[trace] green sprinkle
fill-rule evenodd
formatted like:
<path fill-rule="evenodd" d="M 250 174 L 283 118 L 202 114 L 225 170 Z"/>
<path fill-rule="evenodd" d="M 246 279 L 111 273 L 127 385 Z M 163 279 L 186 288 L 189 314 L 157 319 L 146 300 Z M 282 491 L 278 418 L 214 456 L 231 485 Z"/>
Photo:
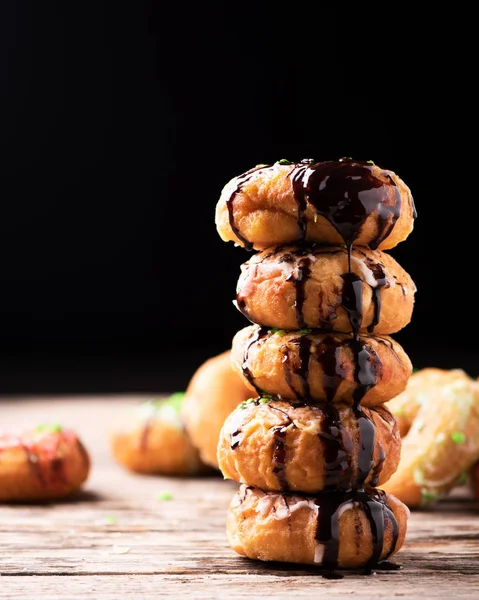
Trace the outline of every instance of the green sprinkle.
<path fill-rule="evenodd" d="M 368 163 L 366 164 L 370 164 L 375 165 L 374 161 L 370 160 L 366 161 Z"/>
<path fill-rule="evenodd" d="M 162 501 L 168 501 L 173 499 L 173 495 L 171 492 L 165 491 L 166 492 L 162 492 L 156 497 L 157 501 L 161 502 Z"/>
<path fill-rule="evenodd" d="M 41 433 L 58 433 L 62 431 L 62 426 L 58 424 L 43 424 L 36 427 L 36 432 Z"/>
<path fill-rule="evenodd" d="M 312 332 L 312 329 L 306 328 L 302 329 L 300 329 L 299 332 L 302 335 L 306 335 Z"/>
<path fill-rule="evenodd" d="M 263 397 L 260 399 L 260 403 L 267 403 L 272 399 L 269 397 Z"/>
<path fill-rule="evenodd" d="M 242 402 L 238 405 L 238 409 L 241 409 L 239 410 L 246 408 L 247 406 L 248 405 L 255 401 L 255 398 L 250 398 L 247 400 Z"/>
<path fill-rule="evenodd" d="M 458 485 L 461 485 L 466 483 L 468 478 L 468 474 L 464 472 L 464 473 L 461 474 L 458 479 Z"/>
<path fill-rule="evenodd" d="M 457 431 L 458 432 L 453 432 L 451 435 L 451 440 L 456 444 L 461 444 L 465 442 L 466 438 L 465 434 L 461 432 Z"/>
<path fill-rule="evenodd" d="M 421 495 L 424 501 L 432 501 L 437 499 L 437 494 L 428 490 L 424 489 L 421 490 Z"/>
<path fill-rule="evenodd" d="M 117 522 L 117 517 L 115 516 L 106 516 L 104 519 L 105 523 L 110 524 L 116 524 Z"/>
<path fill-rule="evenodd" d="M 146 406 L 151 406 L 157 410 L 164 406 L 172 407 L 178 414 L 180 412 L 185 396 L 185 392 L 175 392 L 166 398 L 154 399 L 145 403 Z"/>
<path fill-rule="evenodd" d="M 292 164 L 291 161 L 290 161 L 286 159 L 280 159 L 280 160 L 276 162 L 281 165 L 288 165 Z"/>

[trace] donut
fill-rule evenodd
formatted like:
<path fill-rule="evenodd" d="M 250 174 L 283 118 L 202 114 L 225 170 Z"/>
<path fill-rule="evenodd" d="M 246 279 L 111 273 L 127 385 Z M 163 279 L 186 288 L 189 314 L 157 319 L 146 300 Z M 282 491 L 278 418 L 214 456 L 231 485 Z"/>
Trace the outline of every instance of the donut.
<path fill-rule="evenodd" d="M 86 480 L 90 469 L 90 459 L 86 449 L 73 430 L 65 429 L 58 425 L 42 425 L 37 428 L 16 433 L 6 432 L 0 434 L 0 502 L 39 502 L 67 497 L 77 491 Z"/>
<path fill-rule="evenodd" d="M 222 430 L 218 446 L 218 460 L 223 476 L 268 491 L 288 491 L 315 494 L 326 488 L 346 489 L 377 485 L 387 481 L 399 464 L 401 441 L 395 420 L 389 411 L 381 406 L 374 409 L 365 408 L 357 411 L 349 404 L 326 404 L 321 407 L 306 405 L 293 405 L 288 402 L 262 398 L 242 403 L 227 419 Z"/>
<path fill-rule="evenodd" d="M 254 248 L 258 250 L 287 243 L 299 243 L 307 241 L 331 244 L 345 243 L 377 249 L 391 249 L 406 238 L 412 230 L 416 214 L 413 199 L 409 188 L 395 173 L 381 168 L 370 161 L 364 162 L 344 158 L 337 161 L 317 162 L 308 158 L 298 163 L 280 161 L 272 165 L 259 165 L 228 182 L 222 192 L 216 208 L 216 224 L 219 235 L 225 241 L 231 241 L 248 249 Z"/>
<path fill-rule="evenodd" d="M 227 518 L 227 535 L 232 548 L 239 554 L 253 559 L 311 564 L 331 570 L 381 566 L 380 561 L 385 561 L 397 552 L 403 545 L 409 513 L 408 508 L 393 496 L 372 490 L 368 493 L 339 491 L 323 492 L 317 496 L 289 495 L 264 491 L 242 485 L 229 507 Z"/>
<path fill-rule="evenodd" d="M 122 417 L 122 422 L 117 424 L 110 434 L 110 446 L 112 455 L 117 462 L 131 471 L 148 474 L 181 475 L 195 475 L 208 470 L 201 460 L 186 431 L 180 415 L 184 394 L 179 391 L 168 398 L 148 401 L 135 408 Z"/>
<path fill-rule="evenodd" d="M 461 369 L 446 370 L 437 368 L 424 368 L 413 373 L 409 379 L 405 390 L 388 402 L 388 407 L 395 417 L 398 422 L 400 434 L 403 437 L 407 434 L 421 406 L 426 403 L 431 402 L 436 402 L 437 397 L 441 392 L 443 387 L 458 379 L 470 380 L 469 376 Z"/>
<path fill-rule="evenodd" d="M 409 431 L 402 441 L 402 450 L 400 463 L 398 469 L 386 483 L 380 486 L 387 492 L 395 495 L 410 508 L 422 506 L 436 502 L 464 479 L 465 475 L 479 459 L 479 382 L 461 377 L 457 377 L 448 383 L 436 389 L 431 401 L 421 404 Z"/>
<path fill-rule="evenodd" d="M 236 302 L 239 309 L 250 321 L 270 327 L 288 330 L 306 328 L 319 328 L 344 332 L 352 331 L 349 314 L 343 305 L 345 275 L 348 271 L 348 250 L 340 246 L 322 246 L 312 245 L 307 247 L 283 246 L 256 254 L 241 267 L 242 272 L 238 282 Z M 416 288 L 411 278 L 393 258 L 386 253 L 355 247 L 351 253 L 351 270 L 361 282 L 362 309 L 360 331 L 379 334 L 389 334 L 397 332 L 409 323 L 412 313 Z"/>
<path fill-rule="evenodd" d="M 241 403 L 254 395 L 254 391 L 237 372 L 233 370 L 230 358 L 230 351 L 228 350 L 208 360 L 200 366 L 191 379 L 186 391 L 182 412 L 182 417 L 193 445 L 197 448 L 203 462 L 218 469 L 218 463 L 216 455 L 219 435 L 226 417 Z"/>
<path fill-rule="evenodd" d="M 374 406 L 384 403 L 404 390 L 412 369 L 411 362 L 400 345 L 388 336 L 361 335 L 357 340 L 349 334 L 311 330 L 302 330 L 295 332 L 276 331 L 254 325 L 240 330 L 233 339 L 232 356 L 233 365 L 258 392 L 279 396 L 284 399 L 309 400 L 309 403 L 340 401 L 351 403 L 362 403 L 366 406 Z"/>

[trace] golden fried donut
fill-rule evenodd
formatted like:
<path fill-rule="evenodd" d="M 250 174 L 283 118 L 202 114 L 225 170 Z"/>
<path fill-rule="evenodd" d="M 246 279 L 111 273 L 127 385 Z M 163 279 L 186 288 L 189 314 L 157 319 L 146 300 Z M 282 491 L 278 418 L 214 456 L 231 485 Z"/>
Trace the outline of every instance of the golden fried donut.
<path fill-rule="evenodd" d="M 88 477 L 90 466 L 89 454 L 73 430 L 63 428 L 57 425 L 45 425 L 17 434 L 11 433 L 0 433 L 0 502 L 35 502 L 63 498 L 77 491 Z"/>
<path fill-rule="evenodd" d="M 344 276 L 348 271 L 348 251 L 342 246 L 313 246 L 303 248 L 284 246 L 256 254 L 242 266 L 242 272 L 237 285 L 237 306 L 249 320 L 270 327 L 289 330 L 307 327 L 329 329 L 345 332 L 352 330 L 348 314 L 342 304 L 345 284 Z M 394 334 L 410 322 L 416 288 L 411 278 L 397 262 L 385 252 L 354 248 L 351 257 L 351 271 L 362 280 L 362 325 L 359 331 L 380 334 Z"/>
<path fill-rule="evenodd" d="M 380 405 L 403 391 L 412 370 L 411 362 L 400 345 L 388 336 L 377 336 L 361 335 L 358 342 L 349 334 L 306 330 L 295 332 L 273 331 L 254 325 L 240 330 L 233 339 L 232 356 L 233 365 L 257 390 L 287 399 L 309 399 L 316 402 L 332 401 L 359 402 L 366 406 Z"/>
<path fill-rule="evenodd" d="M 142 473 L 150 473 L 170 475 L 191 475 L 200 473 L 208 469 L 201 461 L 198 452 L 194 447 L 184 427 L 180 414 L 184 393 L 177 393 L 168 398 L 145 402 L 123 417 L 123 422 L 110 434 L 110 446 L 113 457 L 122 465 L 132 471 Z"/>
<path fill-rule="evenodd" d="M 458 379 L 470 380 L 470 377 L 461 369 L 445 370 L 437 368 L 424 368 L 413 373 L 408 382 L 405 390 L 394 398 L 388 403 L 388 407 L 398 421 L 400 434 L 403 437 L 407 434 L 421 406 L 426 403 L 431 402 L 436 402 L 437 397 L 441 392 L 443 387 Z"/>
<path fill-rule="evenodd" d="M 365 484 L 373 487 L 388 480 L 397 467 L 400 456 L 401 441 L 394 418 L 388 410 L 381 406 L 374 409 L 365 408 L 357 413 L 350 404 L 328 404 L 321 406 L 293 405 L 288 402 L 263 398 L 244 402 L 230 415 L 223 426 L 218 446 L 218 462 L 223 475 L 227 478 L 269 491 L 290 491 L 314 494 L 328 487 L 344 489 L 361 487 Z M 364 419 L 367 428 L 366 433 L 361 434 L 360 419 Z M 367 463 L 367 469 L 363 471 L 362 463 Z"/>
<path fill-rule="evenodd" d="M 400 549 L 404 541 L 409 513 L 407 507 L 394 497 L 374 490 L 368 495 L 363 492 L 324 492 L 317 497 L 290 495 L 263 491 L 243 485 L 230 504 L 227 519 L 227 534 L 230 545 L 238 553 L 253 559 L 311 564 L 330 569 L 372 567 L 379 561 L 387 559 Z M 380 530 L 384 525 L 384 536 L 371 529 Z"/>
<path fill-rule="evenodd" d="M 479 382 L 458 377 L 449 383 L 437 388 L 434 398 L 422 404 L 407 435 L 403 438 L 401 460 L 397 471 L 392 476 L 390 480 L 381 486 L 386 491 L 393 494 L 410 507 L 415 507 L 435 502 L 450 491 L 459 482 L 479 458 Z"/>
<path fill-rule="evenodd" d="M 209 359 L 201 365 L 193 376 L 186 391 L 182 412 L 183 421 L 193 444 L 198 450 L 201 458 L 205 463 L 213 467 L 218 468 L 217 458 L 216 454 L 220 432 L 226 417 L 242 402 L 254 395 L 254 391 L 236 371 L 232 368 L 229 350 L 219 355 Z"/>
<path fill-rule="evenodd" d="M 263 249 L 281 244 L 307 241 L 331 244 L 346 243 L 373 248 L 390 249 L 406 238 L 412 230 L 415 214 L 413 199 L 409 188 L 396 174 L 372 164 L 345 158 L 338 161 L 316 162 L 310 159 L 296 164 L 280 161 L 271 166 L 261 165 L 233 179 L 224 187 L 216 208 L 216 224 L 220 237 L 225 241 L 232 241 L 247 248 Z"/>

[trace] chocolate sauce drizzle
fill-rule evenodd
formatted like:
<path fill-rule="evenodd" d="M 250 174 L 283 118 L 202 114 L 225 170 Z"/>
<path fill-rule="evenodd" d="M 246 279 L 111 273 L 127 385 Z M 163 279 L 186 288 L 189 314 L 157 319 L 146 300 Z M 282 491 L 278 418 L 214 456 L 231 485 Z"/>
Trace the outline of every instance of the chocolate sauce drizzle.
<path fill-rule="evenodd" d="M 290 488 L 287 481 L 285 470 L 286 464 L 286 439 L 287 431 L 286 426 L 279 426 L 274 429 L 273 433 L 274 437 L 273 454 L 272 460 L 273 466 L 273 473 L 276 475 L 281 491 L 286 491 Z"/>
<path fill-rule="evenodd" d="M 254 173 L 265 168 L 269 168 L 269 165 L 259 165 L 249 170 L 236 178 L 235 182 L 236 186 L 234 190 L 226 201 L 227 209 L 228 207 L 229 222 L 232 230 L 237 238 L 243 243 L 246 250 L 251 251 L 253 248 L 253 243 L 246 239 L 240 231 L 236 223 L 234 212 L 234 201 L 237 195 L 241 190 L 243 185 L 251 179 Z"/>
<path fill-rule="evenodd" d="M 245 347 L 242 366 L 242 371 L 244 376 L 250 384 L 255 389 L 259 396 L 261 396 L 262 392 L 255 382 L 255 379 L 249 368 L 248 357 L 250 349 L 254 344 L 266 336 L 268 332 L 268 328 L 263 327 L 259 327 L 256 331 L 254 335 L 249 340 Z"/>
<path fill-rule="evenodd" d="M 315 503 L 318 507 L 318 522 L 316 534 L 316 540 L 324 546 L 322 565 L 327 571 L 324 576 L 328 578 L 342 578 L 336 571 L 338 564 L 339 542 L 339 514 L 342 508 L 351 503 L 355 506 L 360 505 L 369 521 L 373 546 L 371 557 L 364 569 L 367 574 L 371 573 L 373 569 L 390 570 L 396 570 L 400 567 L 391 563 L 386 560 L 395 550 L 398 539 L 398 527 L 397 522 L 391 510 L 386 503 L 385 496 L 380 490 L 351 490 L 325 490 L 316 496 Z M 383 549 L 385 524 L 391 520 L 392 525 L 392 544 L 384 560 L 380 561 Z M 363 535 L 361 528 L 357 534 Z"/>
<path fill-rule="evenodd" d="M 359 235 L 363 225 L 369 215 L 376 211 L 378 218 L 376 237 L 368 244 L 371 249 L 377 249 L 382 241 L 388 237 L 400 215 L 401 194 L 389 171 L 381 171 L 382 179 L 377 176 L 377 167 L 371 164 L 342 157 L 339 161 L 316 162 L 311 159 L 306 159 L 295 165 L 289 175 L 298 209 L 299 242 L 305 241 L 307 230 L 306 210 L 308 203 L 317 214 L 326 219 L 337 231 L 348 246 L 352 245 Z M 394 189 L 393 199 L 387 190 L 390 186 Z M 390 183 L 384 182 L 385 177 Z"/>

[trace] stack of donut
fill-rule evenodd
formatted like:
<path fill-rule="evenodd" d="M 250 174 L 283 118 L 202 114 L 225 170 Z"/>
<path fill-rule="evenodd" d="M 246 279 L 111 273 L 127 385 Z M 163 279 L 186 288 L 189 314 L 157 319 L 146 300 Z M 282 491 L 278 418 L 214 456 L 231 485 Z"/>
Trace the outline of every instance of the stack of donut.
<path fill-rule="evenodd" d="M 316 564 L 335 577 L 337 568 L 395 568 L 387 559 L 400 549 L 405 537 L 408 508 L 393 496 L 375 488 L 386 481 L 398 467 L 401 440 L 395 419 L 383 404 L 404 390 L 413 367 L 401 346 L 389 336 L 410 322 L 416 288 L 410 277 L 390 255 L 383 253 L 405 239 L 413 228 L 415 209 L 410 190 L 398 176 L 371 163 L 346 159 L 318 162 L 308 159 L 295 164 L 282 160 L 271 166 L 260 165 L 226 184 L 216 209 L 216 224 L 221 238 L 258 252 L 243 266 L 237 289 L 237 308 L 254 324 L 238 332 L 233 341 L 232 362 L 257 395 L 239 406 L 226 420 L 218 444 L 218 463 L 225 477 L 243 483 L 229 509 L 226 532 L 235 551 L 254 559 Z"/>

